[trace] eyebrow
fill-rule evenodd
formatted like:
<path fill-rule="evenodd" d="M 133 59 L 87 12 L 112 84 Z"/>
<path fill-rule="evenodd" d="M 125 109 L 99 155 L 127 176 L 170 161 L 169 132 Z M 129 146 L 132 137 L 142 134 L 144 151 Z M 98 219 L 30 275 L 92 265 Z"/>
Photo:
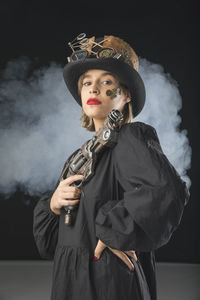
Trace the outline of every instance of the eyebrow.
<path fill-rule="evenodd" d="M 113 76 L 113 74 L 109 72 L 105 72 L 100 75 L 103 76 L 109 75 Z M 83 81 L 85 78 L 89 78 L 92 76 L 88 74 L 87 76 L 87 74 L 83 76 Z"/>

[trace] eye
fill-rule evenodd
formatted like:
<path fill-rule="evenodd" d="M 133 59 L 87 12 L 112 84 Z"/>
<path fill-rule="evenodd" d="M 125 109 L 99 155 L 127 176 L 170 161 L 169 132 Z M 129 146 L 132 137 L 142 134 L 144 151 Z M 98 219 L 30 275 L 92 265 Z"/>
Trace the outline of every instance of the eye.
<path fill-rule="evenodd" d="M 87 81 L 83 83 L 83 86 L 88 86 L 92 83 L 89 81 Z"/>
<path fill-rule="evenodd" d="M 111 85 L 112 83 L 112 81 L 110 80 L 104 80 L 103 83 L 105 85 Z"/>

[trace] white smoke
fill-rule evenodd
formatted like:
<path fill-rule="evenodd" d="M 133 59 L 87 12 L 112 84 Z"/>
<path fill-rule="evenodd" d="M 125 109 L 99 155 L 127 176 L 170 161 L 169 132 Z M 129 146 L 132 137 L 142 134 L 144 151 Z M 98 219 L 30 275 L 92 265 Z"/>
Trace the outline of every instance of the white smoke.
<path fill-rule="evenodd" d="M 8 63 L 6 69 L 1 73 L 0 94 L 0 107 L 1 111 L 0 130 L 0 191 L 6 197 L 10 196 L 18 186 L 30 195 L 38 195 L 50 188 L 57 181 L 64 163 L 70 154 L 77 149 L 95 133 L 88 132 L 80 126 L 80 118 L 81 108 L 72 97 L 67 89 L 62 76 L 63 68 L 59 65 L 53 62 L 47 67 L 31 72 L 32 62 L 24 56 Z M 140 68 L 139 72 L 145 83 L 147 98 L 144 109 L 133 121 L 141 121 L 149 124 L 156 128 L 164 153 L 190 188 L 191 182 L 186 172 L 190 167 L 192 153 L 187 136 L 187 130 L 180 131 L 179 126 L 182 120 L 178 114 L 182 106 L 182 100 L 176 82 L 169 75 L 165 73 L 161 65 L 151 63 L 144 59 L 140 59 Z"/>
<path fill-rule="evenodd" d="M 144 121 L 153 126 L 156 130 L 164 153 L 186 183 L 188 188 L 191 186 L 191 181 L 186 172 L 191 166 L 191 161 L 192 151 L 187 135 L 187 129 L 180 130 L 181 117 L 178 113 L 182 107 L 182 98 L 179 91 L 177 82 L 173 79 L 169 73 L 165 73 L 164 69 L 161 65 L 152 63 L 144 59 L 140 59 L 140 74 L 144 81 L 145 85 L 147 99 L 143 110 L 135 119 L 135 121 Z"/>

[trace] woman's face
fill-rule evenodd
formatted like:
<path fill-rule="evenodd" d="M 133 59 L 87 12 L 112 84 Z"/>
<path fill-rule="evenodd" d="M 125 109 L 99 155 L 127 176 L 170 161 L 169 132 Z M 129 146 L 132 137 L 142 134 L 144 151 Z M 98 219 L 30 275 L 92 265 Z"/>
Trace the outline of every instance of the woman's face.
<path fill-rule="evenodd" d="M 82 108 L 86 115 L 93 118 L 93 120 L 105 119 L 112 110 L 116 109 L 122 112 L 125 104 L 130 101 L 130 97 L 125 92 L 119 85 L 117 78 L 109 72 L 104 70 L 100 70 L 94 69 L 96 70 L 90 70 L 84 73 L 81 91 Z"/>

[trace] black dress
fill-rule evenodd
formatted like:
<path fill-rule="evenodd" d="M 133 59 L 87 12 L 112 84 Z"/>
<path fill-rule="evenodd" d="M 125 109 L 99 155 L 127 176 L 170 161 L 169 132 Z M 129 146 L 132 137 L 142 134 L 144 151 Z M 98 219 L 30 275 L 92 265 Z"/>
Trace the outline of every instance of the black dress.
<path fill-rule="evenodd" d="M 51 300 L 142 300 L 156 300 L 156 284 L 154 250 L 167 243 L 180 222 L 184 208 L 189 198 L 189 193 L 184 182 L 163 153 L 159 141 L 156 131 L 153 127 L 142 122 L 135 122 L 124 124 L 120 130 L 117 145 L 113 148 L 106 148 L 99 157 L 94 176 L 82 186 L 85 195 L 81 194 L 80 203 L 77 212 L 74 227 L 64 225 L 64 209 L 60 216 L 54 214 L 50 209 L 49 203 L 52 193 L 40 199 L 34 210 L 34 220 L 33 231 L 36 243 L 41 257 L 54 260 Z M 93 258 L 98 239 L 114 249 L 125 250 L 135 250 L 138 257 L 138 263 L 131 259 L 135 266 L 135 271 L 129 270 L 128 266 L 108 248 L 104 249 L 99 260 L 94 262 Z"/>

